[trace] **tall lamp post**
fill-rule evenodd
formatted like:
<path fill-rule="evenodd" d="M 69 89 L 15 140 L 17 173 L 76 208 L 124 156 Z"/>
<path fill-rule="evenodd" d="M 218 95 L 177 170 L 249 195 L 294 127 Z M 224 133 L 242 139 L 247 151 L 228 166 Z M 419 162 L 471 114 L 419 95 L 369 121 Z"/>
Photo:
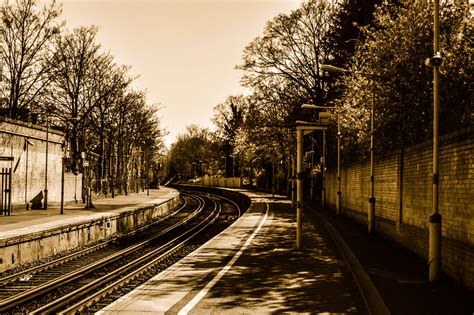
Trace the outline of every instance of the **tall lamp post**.
<path fill-rule="evenodd" d="M 425 59 L 425 64 L 429 67 L 433 67 L 433 174 L 432 197 L 432 213 L 429 218 L 429 257 L 428 261 L 429 273 L 429 282 L 438 282 L 441 270 L 441 237 L 442 239 L 441 223 L 442 219 L 438 208 L 438 187 L 439 183 L 438 162 L 438 120 L 439 98 L 439 68 L 442 64 L 442 58 L 439 49 L 439 0 L 435 0 L 433 17 L 434 21 L 433 26 L 433 57 Z"/>
<path fill-rule="evenodd" d="M 48 155 L 49 135 L 49 124 L 50 126 L 49 119 L 48 119 L 46 123 L 47 123 L 46 128 L 46 133 L 45 152 L 45 170 L 44 197 L 44 203 L 43 207 L 45 210 L 48 209 Z"/>
<path fill-rule="evenodd" d="M 341 195 L 340 172 L 340 120 L 339 107 L 331 106 L 319 106 L 311 104 L 304 104 L 300 107 L 303 109 L 336 109 L 337 113 L 337 122 L 338 120 L 337 129 L 337 172 L 338 188 L 336 202 L 336 213 L 339 214 L 341 213 Z M 325 153 L 326 147 L 325 142 L 325 136 L 326 132 L 323 129 L 323 149 L 322 170 L 323 174 L 322 179 L 323 180 L 322 185 L 322 206 L 325 206 L 325 169 L 324 171 L 325 165 Z"/>
<path fill-rule="evenodd" d="M 314 155 L 315 149 L 314 147 L 317 142 L 316 141 L 311 135 L 310 137 L 311 142 L 312 140 L 311 151 L 311 167 L 310 186 L 311 184 L 310 191 L 310 198 L 313 202 L 314 198 L 314 178 L 313 174 L 314 166 Z M 322 194 L 324 199 L 325 196 L 324 191 Z M 322 203 L 324 207 L 324 200 L 322 200 Z M 325 136 L 325 130 L 324 132 L 324 138 Z M 323 192 L 324 190 L 324 186 L 323 188 Z M 323 151 L 324 153 L 324 148 Z"/>
<path fill-rule="evenodd" d="M 371 162 L 370 167 L 370 182 L 371 180 L 370 189 L 370 195 L 368 200 L 369 204 L 368 219 L 368 234 L 373 234 L 375 231 L 375 205 L 376 199 L 374 195 L 374 137 L 374 103 L 375 101 L 374 88 L 372 85 L 372 92 L 371 113 L 371 117 L 370 144 L 370 158 Z M 323 64 L 320 68 L 324 71 L 340 73 L 351 73 L 351 71 L 346 69 L 330 65 Z M 338 180 L 340 185 L 340 175 L 338 170 Z M 364 73 L 369 76 L 373 77 L 375 75 Z M 338 147 L 340 142 L 340 137 L 338 137 Z M 338 117 L 338 127 L 340 125 Z M 340 158 L 338 153 L 338 155 L 338 161 Z"/>

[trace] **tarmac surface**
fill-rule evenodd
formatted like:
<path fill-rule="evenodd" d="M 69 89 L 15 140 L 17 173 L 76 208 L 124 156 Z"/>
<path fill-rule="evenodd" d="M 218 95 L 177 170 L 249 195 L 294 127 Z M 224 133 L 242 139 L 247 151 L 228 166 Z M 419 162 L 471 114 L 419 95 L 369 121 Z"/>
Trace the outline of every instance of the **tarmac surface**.
<path fill-rule="evenodd" d="M 437 284 L 428 284 L 428 268 L 427 261 L 404 248 L 376 234 L 372 236 L 367 235 L 367 226 L 359 224 L 343 216 L 336 216 L 334 211 L 325 209 L 318 205 L 307 203 L 305 210 L 310 220 L 318 220 L 318 214 L 323 216 L 329 223 L 337 229 L 370 277 L 391 313 L 398 314 L 474 314 L 474 291 L 468 289 L 444 275 Z"/>
<path fill-rule="evenodd" d="M 306 313 L 403 314 L 474 314 L 474 296 L 472 292 L 444 277 L 435 285 L 427 283 L 427 267 L 425 261 L 377 235 L 368 237 L 365 227 L 343 217 L 336 217 L 334 213 L 317 205 L 306 202 L 303 227 L 303 250 L 295 250 L 295 215 L 288 200 L 282 197 L 274 199 L 269 195 L 260 194 L 254 199 L 260 206 L 246 213 L 237 223 L 190 255 L 101 311 L 100 314 L 145 313 L 188 314 Z M 268 201 L 269 211 L 267 216 L 262 208 L 262 200 Z"/>
<path fill-rule="evenodd" d="M 382 313 L 384 307 L 394 314 L 474 314 L 474 293 L 444 276 L 438 284 L 427 284 L 427 262 L 422 259 L 378 235 L 368 236 L 365 227 L 316 204 L 305 202 L 303 221 L 303 250 L 295 250 L 296 227 L 295 214 L 290 202 L 283 197 L 272 199 L 270 194 L 250 193 L 257 206 L 251 209 L 235 224 L 195 252 L 161 273 L 137 290 L 131 292 L 101 312 L 105 314 L 124 313 L 144 313 L 150 311 L 157 313 L 286 313 L 350 313 L 365 314 L 369 313 L 367 306 L 381 298 L 381 310 L 372 310 L 372 314 Z M 59 207 L 53 205 L 47 210 L 14 211 L 11 216 L 0 216 L 0 239 L 16 233 L 27 233 L 32 230 L 46 228 L 52 224 L 65 224 L 92 216 L 129 210 L 170 197 L 174 190 L 163 188 L 159 190 L 150 190 L 150 195 L 142 193 L 94 201 L 95 209 L 84 209 L 83 204 L 67 204 L 63 215 L 59 214 Z M 354 257 L 343 248 L 338 238 L 342 238 Z M 366 274 L 367 278 L 361 277 L 358 273 Z M 359 270 L 352 265 L 359 263 Z M 364 287 L 370 287 L 363 295 Z"/>
<path fill-rule="evenodd" d="M 290 313 L 354 313 L 367 314 L 365 304 L 356 284 L 341 255 L 326 232 L 308 221 L 305 225 L 304 250 L 295 250 L 295 225 L 290 202 L 285 199 L 272 199 L 266 194 L 251 193 L 252 206 L 242 217 L 226 230 L 174 265 L 104 309 L 98 314 L 135 314 L 139 313 L 168 314 L 205 314 Z"/>

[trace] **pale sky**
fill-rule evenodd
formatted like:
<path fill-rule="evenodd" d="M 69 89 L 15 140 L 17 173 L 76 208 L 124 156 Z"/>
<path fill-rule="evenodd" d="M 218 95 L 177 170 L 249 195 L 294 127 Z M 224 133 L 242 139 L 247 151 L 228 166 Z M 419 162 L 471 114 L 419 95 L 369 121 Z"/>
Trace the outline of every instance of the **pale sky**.
<path fill-rule="evenodd" d="M 280 13 L 288 13 L 300 6 L 301 0 L 123 0 L 63 0 L 63 17 L 69 30 L 81 25 L 99 25 L 98 41 L 104 49 L 114 55 L 117 63 L 132 66 L 131 74 L 141 76 L 135 83 L 134 87 L 148 90 L 148 102 L 160 104 L 162 108 L 159 113 L 161 124 L 170 134 L 164 138 L 167 146 L 174 142 L 177 135 L 184 133 L 186 125 L 197 124 L 203 127 L 211 127 L 214 107 L 225 100 L 226 96 L 246 92 L 240 85 L 241 71 L 233 69 L 241 62 L 243 48 L 256 37 L 261 35 L 266 22 Z"/>

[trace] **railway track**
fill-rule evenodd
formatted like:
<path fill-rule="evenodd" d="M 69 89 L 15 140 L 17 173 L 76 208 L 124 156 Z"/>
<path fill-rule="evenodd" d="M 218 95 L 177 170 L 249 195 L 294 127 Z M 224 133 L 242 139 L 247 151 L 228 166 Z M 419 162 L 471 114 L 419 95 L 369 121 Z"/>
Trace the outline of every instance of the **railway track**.
<path fill-rule="evenodd" d="M 201 194 L 183 194 L 186 201 L 184 205 L 165 218 L 120 239 L 98 244 L 84 250 L 21 272 L 0 279 L 0 313 L 57 313 L 63 310 L 67 313 L 81 312 L 98 301 L 112 295 L 128 284 L 153 275 L 166 267 L 166 263 L 180 256 L 180 251 L 191 241 L 203 233 L 218 217 L 222 212 L 221 201 L 217 203 L 217 197 L 212 197 Z"/>

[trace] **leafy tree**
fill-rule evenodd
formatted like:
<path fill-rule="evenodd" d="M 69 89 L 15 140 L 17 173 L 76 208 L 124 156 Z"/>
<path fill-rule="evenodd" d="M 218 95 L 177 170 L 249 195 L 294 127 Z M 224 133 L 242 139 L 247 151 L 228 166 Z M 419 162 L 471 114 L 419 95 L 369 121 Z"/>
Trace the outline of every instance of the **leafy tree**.
<path fill-rule="evenodd" d="M 225 173 L 227 177 L 231 176 L 232 172 L 231 170 L 235 169 L 234 164 L 235 158 L 230 159 L 235 147 L 236 136 L 239 130 L 242 126 L 244 122 L 244 117 L 248 108 L 248 103 L 246 98 L 242 95 L 238 95 L 236 96 L 228 96 L 224 103 L 219 104 L 214 108 L 215 114 L 213 120 L 213 122 L 216 127 L 216 135 L 221 141 L 226 161 L 232 161 L 232 163 L 225 163 L 226 167 Z"/>
<path fill-rule="evenodd" d="M 119 193 L 125 192 L 126 195 L 129 191 L 129 186 L 133 186 L 137 189 L 140 177 L 145 176 L 152 167 L 158 163 L 158 157 L 163 147 L 163 131 L 160 127 L 159 120 L 157 116 L 159 108 L 155 105 L 147 105 L 144 91 L 129 91 L 123 94 L 121 98 L 116 101 L 113 108 L 107 118 L 111 124 L 107 126 L 108 137 L 104 141 L 109 143 L 109 153 L 107 154 L 113 165 L 108 173 L 115 179 L 114 186 L 119 188 Z M 96 147 L 99 151 L 102 145 L 98 143 Z M 96 126 L 101 130 L 101 124 Z"/>
<path fill-rule="evenodd" d="M 375 108 L 375 131 L 376 147 L 380 152 L 413 144 L 430 138 L 432 127 L 432 70 L 424 65 L 424 60 L 432 54 L 432 3 L 417 2 L 413 3 L 406 1 L 402 5 L 386 4 L 376 8 L 374 26 L 363 29 L 365 41 L 358 46 L 352 62 L 351 73 L 342 79 L 347 87 L 342 103 L 345 110 L 343 122 L 344 129 L 356 147 L 349 150 L 361 152 L 368 152 L 369 127 L 369 110 L 373 99 Z M 443 133 L 472 123 L 471 115 L 473 108 L 473 60 L 472 31 L 469 26 L 471 22 L 468 4 L 456 2 L 452 4 L 444 3 L 441 7 L 441 51 L 444 61 L 441 71 L 441 88 L 440 128 Z"/>
<path fill-rule="evenodd" d="M 215 114 L 213 120 L 214 125 L 217 127 L 216 133 L 222 140 L 228 143 L 232 146 L 235 140 L 235 135 L 238 129 L 242 125 L 245 113 L 247 109 L 246 99 L 241 95 L 235 96 L 228 96 L 224 103 L 219 104 L 214 108 Z"/>
<path fill-rule="evenodd" d="M 191 125 L 186 127 L 186 133 L 177 136 L 177 141 L 172 145 L 168 155 L 168 167 L 170 176 L 179 174 L 185 178 L 189 178 L 195 176 L 202 176 L 204 171 L 208 168 L 212 169 L 211 165 L 215 165 L 220 158 L 216 142 L 213 139 L 212 133 L 206 128 L 202 128 L 196 125 Z"/>
<path fill-rule="evenodd" d="M 349 1 L 343 1 L 339 6 L 334 16 L 333 26 L 329 32 L 330 44 L 332 47 L 332 53 L 328 62 L 336 66 L 345 67 L 350 66 L 351 59 L 355 51 L 356 44 L 360 41 L 363 41 L 363 34 L 361 31 L 362 27 L 366 27 L 368 25 L 372 25 L 373 15 L 376 5 L 381 3 L 381 0 L 353 0 Z"/>
<path fill-rule="evenodd" d="M 50 64 L 43 62 L 51 57 L 53 53 L 49 49 L 49 45 L 59 32 L 64 23 L 58 23 L 57 19 L 61 12 L 61 6 L 54 1 L 40 10 L 35 9 L 38 5 L 38 0 L 16 0 L 11 2 L 6 0 L 0 8 L 3 24 L 0 28 L 0 36 L 2 44 L 0 55 L 4 63 L 5 73 L 5 90 L 3 94 L 8 98 L 4 101 L 7 109 L 5 116 L 16 119 L 27 119 L 31 112 L 37 111 L 37 98 L 43 91 L 49 80 Z"/>

